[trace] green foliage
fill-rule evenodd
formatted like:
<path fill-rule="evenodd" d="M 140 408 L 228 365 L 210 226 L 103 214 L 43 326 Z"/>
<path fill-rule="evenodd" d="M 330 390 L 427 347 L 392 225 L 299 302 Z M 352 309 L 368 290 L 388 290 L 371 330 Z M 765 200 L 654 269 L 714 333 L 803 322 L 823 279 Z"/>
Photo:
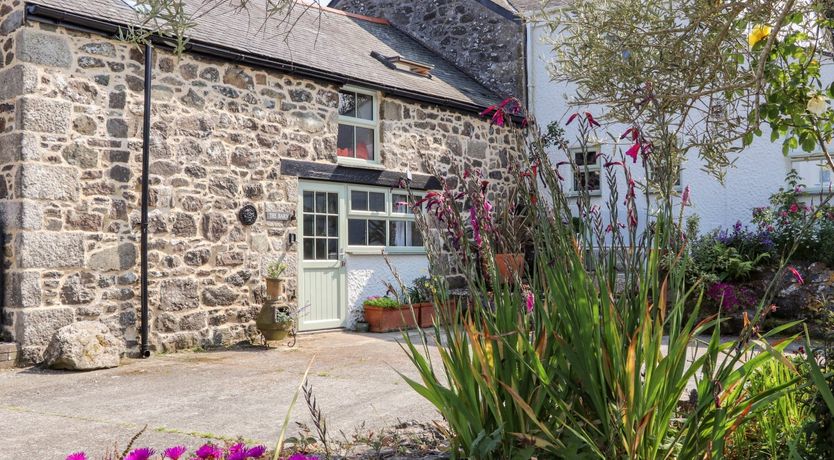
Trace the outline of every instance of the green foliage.
<path fill-rule="evenodd" d="M 287 265 L 285 263 L 278 261 L 272 261 L 267 267 L 267 279 L 279 279 L 284 272 L 287 268 Z"/>
<path fill-rule="evenodd" d="M 687 269 L 691 280 L 701 280 L 709 282 L 747 280 L 755 270 L 759 270 L 772 261 L 772 244 L 767 235 L 756 235 L 736 227 L 732 233 L 725 231 L 715 230 L 696 239 L 691 246 L 691 260 Z"/>
<path fill-rule="evenodd" d="M 407 288 L 408 294 L 408 299 L 413 303 L 417 303 L 430 302 L 434 297 L 433 288 L 434 284 L 431 276 L 423 276 L 414 280 L 411 286 Z"/>
<path fill-rule="evenodd" d="M 806 358 L 808 379 L 813 382 L 814 386 L 808 403 L 808 407 L 811 417 L 807 419 L 803 427 L 804 445 L 804 452 L 808 458 L 834 458 L 834 415 L 834 345 L 829 342 L 821 351 L 819 357 L 822 364 L 816 361 L 818 356 L 814 352 L 806 331 L 806 343 L 807 351 Z"/>
<path fill-rule="evenodd" d="M 396 309 L 400 308 L 402 304 L 397 300 L 389 297 L 379 296 L 372 296 L 365 300 L 363 304 L 365 306 L 386 308 L 387 309 Z"/>
<path fill-rule="evenodd" d="M 528 196 L 536 258 L 525 282 L 503 283 L 496 274 L 491 232 L 481 231 L 482 244 L 455 244 L 455 236 L 463 233 L 456 227 L 448 227 L 470 215 L 454 190 L 446 189 L 434 201 L 445 206 L 442 224 L 417 216 L 421 226 L 440 225 L 440 235 L 446 235 L 445 248 L 460 248 L 453 253 L 454 267 L 463 273 L 471 296 L 454 311 L 439 311 L 444 328 L 435 325 L 433 338 L 404 334 L 405 348 L 420 377 L 402 377 L 441 412 L 452 430 L 452 455 L 472 458 L 593 458 L 636 459 L 721 457 L 734 431 L 785 393 L 785 388 L 747 389 L 747 381 L 759 368 L 781 354 L 788 341 L 772 347 L 754 332 L 760 327 L 758 314 L 750 320 L 739 341 L 722 339 L 716 316 L 697 322 L 701 286 L 687 287 L 687 250 L 670 255 L 667 248 L 680 246 L 680 221 L 674 223 L 670 205 L 660 207 L 646 233 L 638 233 L 637 224 L 612 225 L 609 233 L 578 200 L 588 231 L 577 234 L 570 224 L 577 202 L 568 200 L 547 156 L 537 156 L 538 178 L 522 165 L 522 196 Z M 698 397 L 690 409 L 681 412 L 679 403 L 694 380 Z M 448 260 L 448 253 L 428 253 L 433 264 Z M 693 359 L 689 346 L 697 341 L 703 352 Z M 613 242 L 594 251 L 583 251 L 601 240 Z M 436 363 L 427 343 L 435 344 L 440 361 Z M 449 292 L 438 286 L 438 297 L 445 302 Z M 614 209 L 621 204 L 615 196 L 607 205 Z M 689 314 L 688 304 L 695 304 L 696 315 Z"/>
<path fill-rule="evenodd" d="M 791 458 L 791 452 L 798 452 L 803 425 L 810 415 L 809 407 L 803 403 L 803 394 L 801 385 L 807 381 L 802 377 L 805 373 L 802 357 L 796 357 L 785 361 L 771 360 L 755 371 L 747 382 L 746 391 L 759 393 L 775 389 L 789 389 L 783 395 L 770 403 L 766 408 L 755 414 L 745 426 L 734 434 L 730 458 L 763 458 L 774 459 Z"/>

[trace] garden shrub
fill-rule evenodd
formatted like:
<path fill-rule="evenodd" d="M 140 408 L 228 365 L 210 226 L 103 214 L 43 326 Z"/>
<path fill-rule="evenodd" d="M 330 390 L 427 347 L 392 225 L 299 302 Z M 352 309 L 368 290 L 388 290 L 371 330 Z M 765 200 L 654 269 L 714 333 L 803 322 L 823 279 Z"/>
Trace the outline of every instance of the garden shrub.
<path fill-rule="evenodd" d="M 834 209 L 827 200 L 817 199 L 823 203 L 806 203 L 805 185 L 800 183 L 797 171 L 791 170 L 786 177 L 786 185 L 770 197 L 768 207 L 756 208 L 753 212 L 753 220 L 761 231 L 765 231 L 772 235 L 773 240 L 779 253 L 786 254 L 794 249 L 793 258 L 812 262 L 821 261 L 834 268 Z"/>
<path fill-rule="evenodd" d="M 753 272 L 761 269 L 772 262 L 775 246 L 770 233 L 765 230 L 752 231 L 738 222 L 730 230 L 724 229 L 717 229 L 699 237 L 692 243 L 691 252 L 690 276 L 694 279 L 702 279 L 707 282 L 736 281 L 749 279 Z"/>

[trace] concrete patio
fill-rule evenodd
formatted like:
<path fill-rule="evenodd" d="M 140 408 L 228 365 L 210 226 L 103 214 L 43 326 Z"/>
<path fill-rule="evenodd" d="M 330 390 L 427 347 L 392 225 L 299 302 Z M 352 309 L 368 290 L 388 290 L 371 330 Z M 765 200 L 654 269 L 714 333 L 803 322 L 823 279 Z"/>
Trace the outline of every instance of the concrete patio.
<path fill-rule="evenodd" d="M 195 447 L 205 438 L 242 438 L 272 446 L 276 440 L 294 392 L 311 357 L 316 356 L 309 378 L 333 436 L 340 438 L 340 430 L 349 435 L 360 425 L 373 429 L 394 425 L 399 420 L 429 421 L 439 419 L 439 414 L 404 382 L 396 371 L 414 375 L 410 362 L 397 343 L 400 334 L 363 334 L 332 332 L 300 336 L 296 347 L 256 348 L 157 355 L 147 360 L 124 360 L 120 368 L 84 373 L 59 372 L 32 368 L 0 371 L 0 460 L 29 458 L 41 460 L 62 459 L 69 453 L 79 450 L 98 455 L 118 444 L 122 446 L 147 423 L 148 428 L 136 444 L 158 448 L 180 443 Z M 306 423 L 311 419 L 302 398 L 293 409 L 291 420 Z M 298 432 L 293 422 L 289 434 Z"/>

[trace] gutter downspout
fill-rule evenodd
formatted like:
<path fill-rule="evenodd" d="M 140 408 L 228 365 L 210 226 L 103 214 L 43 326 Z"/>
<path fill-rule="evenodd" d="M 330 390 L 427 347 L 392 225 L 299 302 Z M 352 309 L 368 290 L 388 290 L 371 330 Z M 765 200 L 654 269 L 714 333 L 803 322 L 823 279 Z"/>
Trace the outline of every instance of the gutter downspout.
<path fill-rule="evenodd" d="M 534 109 L 535 92 L 534 65 L 533 40 L 534 30 L 533 23 L 529 21 L 525 23 L 525 54 L 524 52 L 526 70 L 525 74 L 526 84 L 527 110 L 535 116 Z"/>
<path fill-rule="evenodd" d="M 151 354 L 148 341 L 149 325 L 148 286 L 148 216 L 149 194 L 149 157 L 151 120 L 152 62 L 153 47 L 148 41 L 145 45 L 144 106 L 143 121 L 142 167 L 141 180 L 141 234 L 140 238 L 141 276 L 140 292 L 141 302 L 141 328 L 140 333 L 141 337 L 140 354 L 141 358 L 148 358 Z"/>

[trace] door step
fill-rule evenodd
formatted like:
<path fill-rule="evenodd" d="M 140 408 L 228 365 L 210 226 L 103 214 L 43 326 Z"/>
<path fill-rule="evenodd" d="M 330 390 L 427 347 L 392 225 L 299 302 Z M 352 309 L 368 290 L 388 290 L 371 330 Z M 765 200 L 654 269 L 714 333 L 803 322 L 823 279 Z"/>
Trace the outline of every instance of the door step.
<path fill-rule="evenodd" d="M 0 369 L 9 369 L 14 368 L 17 360 L 17 345 L 12 342 L 0 342 Z"/>

